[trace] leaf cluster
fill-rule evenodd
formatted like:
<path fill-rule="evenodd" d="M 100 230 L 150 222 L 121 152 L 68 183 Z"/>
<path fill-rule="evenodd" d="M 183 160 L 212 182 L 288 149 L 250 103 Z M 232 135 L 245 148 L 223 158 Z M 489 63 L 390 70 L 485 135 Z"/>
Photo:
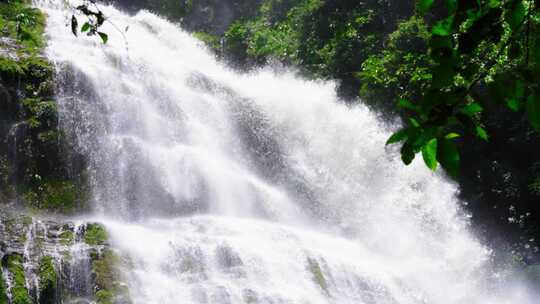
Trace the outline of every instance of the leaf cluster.
<path fill-rule="evenodd" d="M 108 35 L 100 30 L 100 28 L 105 23 L 106 19 L 103 13 L 97 6 L 95 0 L 85 0 L 82 4 L 76 7 L 75 8 L 77 14 L 81 15 L 85 18 L 85 22 L 79 27 L 79 21 L 75 13 L 71 18 L 71 28 L 72 32 L 76 37 L 79 33 L 85 33 L 89 36 L 99 36 L 104 44 L 106 44 L 108 40 Z"/>
<path fill-rule="evenodd" d="M 463 134 L 471 134 L 484 141 L 489 141 L 489 132 L 484 128 L 482 116 L 486 108 L 502 106 L 516 112 L 525 111 L 532 127 L 540 131 L 540 1 L 520 0 L 445 0 L 443 6 L 447 12 L 441 17 L 430 15 L 430 11 L 437 3 L 433 0 L 420 0 L 417 4 L 418 14 L 427 21 L 434 19 L 430 26 L 429 46 L 425 53 L 429 58 L 429 70 L 431 78 L 427 86 L 416 99 L 400 99 L 397 106 L 406 112 L 410 118 L 406 126 L 391 136 L 387 143 L 403 142 L 401 150 L 402 159 L 405 164 L 410 164 L 417 153 L 421 152 L 426 165 L 434 171 L 440 163 L 452 177 L 458 175 L 460 158 L 457 143 Z"/>

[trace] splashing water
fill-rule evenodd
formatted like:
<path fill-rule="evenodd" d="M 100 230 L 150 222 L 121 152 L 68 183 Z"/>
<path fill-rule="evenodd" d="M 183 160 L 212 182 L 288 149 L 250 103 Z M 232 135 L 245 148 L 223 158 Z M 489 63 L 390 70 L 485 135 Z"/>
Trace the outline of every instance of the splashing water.
<path fill-rule="evenodd" d="M 106 24 L 104 29 L 110 36 L 107 46 L 87 37 L 74 38 L 66 27 L 69 15 L 61 1 L 38 1 L 38 5 L 48 13 L 48 56 L 58 67 L 58 97 L 62 126 L 80 151 L 88 157 L 95 213 L 107 225 L 114 246 L 130 259 L 130 269 L 125 270 L 134 303 L 397 303 L 533 303 L 520 288 L 515 288 L 490 266 L 490 250 L 482 246 L 469 231 L 467 221 L 455 197 L 456 187 L 441 176 L 428 172 L 420 162 L 404 168 L 394 151 L 383 145 L 391 131 L 371 112 L 361 105 L 350 108 L 339 102 L 332 83 L 301 80 L 290 71 L 263 70 L 247 75 L 235 73 L 222 65 L 194 38 L 174 25 L 148 12 L 129 16 L 111 7 L 102 8 L 115 25 Z M 116 28 L 130 28 L 124 37 Z"/>

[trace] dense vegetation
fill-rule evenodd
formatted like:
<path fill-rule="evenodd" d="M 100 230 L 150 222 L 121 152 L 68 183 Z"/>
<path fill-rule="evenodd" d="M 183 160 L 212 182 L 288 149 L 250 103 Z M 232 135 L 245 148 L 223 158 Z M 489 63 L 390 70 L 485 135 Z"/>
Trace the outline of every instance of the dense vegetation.
<path fill-rule="evenodd" d="M 58 124 L 57 106 L 54 100 L 54 78 L 53 67 L 41 54 L 44 45 L 43 34 L 45 23 L 45 16 L 37 9 L 30 7 L 27 1 L 13 0 L 0 3 L 0 102 L 0 203 L 5 205 L 14 202 L 35 210 L 46 210 L 67 213 L 75 211 L 84 200 L 82 165 L 71 166 L 69 159 L 76 156 L 66 153 L 64 135 L 59 129 Z"/>

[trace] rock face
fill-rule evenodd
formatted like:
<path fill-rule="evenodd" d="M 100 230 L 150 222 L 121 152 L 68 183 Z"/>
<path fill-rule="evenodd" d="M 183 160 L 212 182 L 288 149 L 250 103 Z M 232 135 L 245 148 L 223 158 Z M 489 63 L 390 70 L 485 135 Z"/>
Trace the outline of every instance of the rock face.
<path fill-rule="evenodd" d="M 0 204 L 18 205 L 34 209 L 66 213 L 81 211 L 85 198 L 84 160 L 70 148 L 58 123 L 58 111 L 54 96 L 54 67 L 41 54 L 45 44 L 42 38 L 45 18 L 39 10 L 31 8 L 23 1 L 14 1 L 0 4 Z M 27 19 L 24 24 L 18 20 L 23 14 Z"/>
<path fill-rule="evenodd" d="M 111 303 L 130 303 L 126 285 L 121 282 L 118 268 L 124 261 L 109 247 L 106 232 L 102 226 L 96 223 L 76 223 L 34 218 L 18 214 L 1 214 L 0 219 L 0 256 L 2 263 L 0 282 L 0 303 L 21 304 L 92 303 L 106 304 Z"/>

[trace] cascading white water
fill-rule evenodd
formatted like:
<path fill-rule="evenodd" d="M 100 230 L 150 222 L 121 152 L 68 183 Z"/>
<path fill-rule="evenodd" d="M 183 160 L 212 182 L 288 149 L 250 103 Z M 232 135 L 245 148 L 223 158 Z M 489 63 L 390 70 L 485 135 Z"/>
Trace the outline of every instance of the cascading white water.
<path fill-rule="evenodd" d="M 102 45 L 94 38 L 73 36 L 67 27 L 70 15 L 62 1 L 37 1 L 48 15 L 48 57 L 58 65 L 58 98 L 63 128 L 89 160 L 89 175 L 93 188 L 94 214 L 104 222 L 111 234 L 113 245 L 130 259 L 131 268 L 125 270 L 134 303 L 403 303 L 478 304 L 491 303 L 534 303 L 523 290 L 506 281 L 489 266 L 490 251 L 479 243 L 468 229 L 467 218 L 455 197 L 456 187 L 440 175 L 428 172 L 419 161 L 407 168 L 400 163 L 395 151 L 383 145 L 390 132 L 374 114 L 361 105 L 349 108 L 339 102 L 332 83 L 301 80 L 289 71 L 279 72 L 264 70 L 248 75 L 235 73 L 216 61 L 197 40 L 174 25 L 148 12 L 129 16 L 111 7 L 102 7 L 114 26 L 107 23 L 104 29 L 110 36 L 108 45 Z M 118 29 L 130 28 L 123 36 Z"/>

